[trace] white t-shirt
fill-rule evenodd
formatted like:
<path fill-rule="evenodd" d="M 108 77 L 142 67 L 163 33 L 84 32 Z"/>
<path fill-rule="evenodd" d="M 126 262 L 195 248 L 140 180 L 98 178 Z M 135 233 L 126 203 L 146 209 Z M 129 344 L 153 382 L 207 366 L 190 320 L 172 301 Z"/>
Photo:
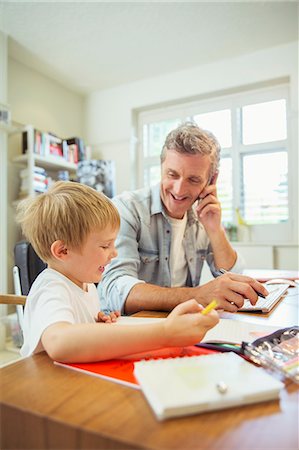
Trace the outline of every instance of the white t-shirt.
<path fill-rule="evenodd" d="M 172 230 L 171 238 L 170 261 L 171 283 L 171 287 L 178 287 L 185 286 L 188 272 L 185 250 L 183 246 L 183 239 L 187 222 L 187 212 L 182 219 L 176 219 L 169 217 L 168 218 L 171 224 Z"/>
<path fill-rule="evenodd" d="M 43 351 L 44 349 L 40 340 L 43 332 L 49 326 L 58 322 L 68 322 L 72 324 L 87 323 L 94 323 L 100 308 L 99 298 L 95 284 L 87 284 L 87 292 L 84 291 L 65 276 L 54 270 L 48 268 L 41 272 L 34 282 L 27 297 L 24 315 L 24 321 L 23 330 L 24 342 L 20 352 L 22 356 L 26 356 Z"/>

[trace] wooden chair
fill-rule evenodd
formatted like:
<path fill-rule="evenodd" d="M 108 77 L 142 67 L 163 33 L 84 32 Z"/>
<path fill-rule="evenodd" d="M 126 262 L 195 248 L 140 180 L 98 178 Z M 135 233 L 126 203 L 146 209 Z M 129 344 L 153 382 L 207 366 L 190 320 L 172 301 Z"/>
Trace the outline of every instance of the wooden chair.
<path fill-rule="evenodd" d="M 0 294 L 0 304 L 9 305 L 18 305 L 25 306 L 26 298 L 27 297 L 22 295 L 6 294 Z"/>
<path fill-rule="evenodd" d="M 26 296 L 21 295 L 9 294 L 0 294 L 0 304 L 5 305 L 15 305 L 16 307 L 16 311 L 20 327 L 23 331 L 23 324 L 24 308 L 26 300 Z"/>

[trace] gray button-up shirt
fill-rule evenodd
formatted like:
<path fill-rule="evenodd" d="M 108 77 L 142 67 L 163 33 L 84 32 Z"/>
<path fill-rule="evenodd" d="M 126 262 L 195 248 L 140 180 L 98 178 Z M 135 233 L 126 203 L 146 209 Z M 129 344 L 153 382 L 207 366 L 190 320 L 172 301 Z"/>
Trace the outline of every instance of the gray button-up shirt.
<path fill-rule="evenodd" d="M 119 310 L 124 311 L 124 306 L 127 296 L 134 285 L 144 282 L 160 286 L 171 287 L 170 258 L 171 228 L 160 197 L 160 184 L 150 188 L 144 188 L 136 191 L 126 192 L 112 199 L 121 216 L 121 226 L 116 242 L 118 256 L 106 267 L 102 280 L 98 286 L 101 303 L 101 310 L 108 311 Z M 188 268 L 188 274 L 185 286 L 191 287 L 198 286 L 204 261 L 206 260 L 214 277 L 220 275 L 214 265 L 214 258 L 207 234 L 192 208 L 187 212 L 187 222 L 183 242 Z M 231 270 L 235 272 L 241 272 L 243 268 L 239 255 L 236 262 Z"/>

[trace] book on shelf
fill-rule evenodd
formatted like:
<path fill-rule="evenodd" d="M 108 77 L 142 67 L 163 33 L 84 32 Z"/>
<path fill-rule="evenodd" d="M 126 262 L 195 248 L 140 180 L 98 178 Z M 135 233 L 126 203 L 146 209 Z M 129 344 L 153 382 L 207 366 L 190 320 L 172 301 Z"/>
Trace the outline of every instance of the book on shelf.
<path fill-rule="evenodd" d="M 77 159 L 77 163 L 79 161 L 82 161 L 86 159 L 86 155 L 84 143 L 82 139 L 77 137 L 67 138 L 66 141 L 67 145 L 71 147 L 76 155 Z"/>
<path fill-rule="evenodd" d="M 50 132 L 46 133 L 35 129 L 33 131 L 33 150 L 34 154 L 46 157 L 53 156 L 64 159 L 69 162 L 76 164 L 80 161 L 85 159 L 85 148 L 83 140 L 77 137 L 63 139 Z M 25 154 L 28 152 L 28 131 L 24 131 L 22 135 L 22 153 Z"/>
<path fill-rule="evenodd" d="M 45 169 L 41 167 L 36 166 L 35 165 L 33 169 L 34 175 L 35 177 L 39 177 L 42 179 L 46 178 L 47 177 L 47 173 Z M 28 168 L 23 168 L 25 169 L 21 169 L 19 173 L 21 178 L 25 178 L 29 176 L 29 173 Z"/>
<path fill-rule="evenodd" d="M 45 192 L 48 188 L 49 183 L 49 179 L 47 173 L 45 169 L 37 166 L 34 166 L 32 177 L 32 179 L 29 175 L 28 168 L 20 170 L 20 176 L 21 182 L 19 195 L 19 199 L 23 198 L 27 196 L 30 188 L 32 182 L 33 190 L 34 192 L 41 193 Z"/>
<path fill-rule="evenodd" d="M 48 188 L 48 181 L 46 178 L 44 181 L 40 181 L 33 179 L 33 190 L 36 192 L 46 192 Z M 30 184 L 28 180 L 23 180 L 20 187 L 20 191 L 23 192 L 28 192 Z"/>
<path fill-rule="evenodd" d="M 138 361 L 134 363 L 134 374 L 140 385 L 144 395 L 155 415 L 159 420 L 222 409 L 254 403 L 279 399 L 280 392 L 284 384 L 269 374 L 263 369 L 255 366 L 239 356 L 231 353 L 216 353 L 211 355 L 186 357 L 171 359 L 164 359 L 144 361 Z"/>

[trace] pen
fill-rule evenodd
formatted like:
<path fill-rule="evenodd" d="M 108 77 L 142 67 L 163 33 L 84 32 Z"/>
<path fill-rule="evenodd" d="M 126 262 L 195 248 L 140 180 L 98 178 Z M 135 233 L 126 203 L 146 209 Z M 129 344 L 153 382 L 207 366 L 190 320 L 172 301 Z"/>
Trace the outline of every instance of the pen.
<path fill-rule="evenodd" d="M 260 293 L 253 288 L 259 297 L 261 297 L 265 299 L 266 297 L 264 294 Z M 221 274 L 224 274 L 228 272 L 228 271 L 222 268 L 220 268 L 219 271 Z"/>
<path fill-rule="evenodd" d="M 205 315 L 207 314 L 217 306 L 218 304 L 216 300 L 212 300 L 201 312 L 201 314 Z"/>

